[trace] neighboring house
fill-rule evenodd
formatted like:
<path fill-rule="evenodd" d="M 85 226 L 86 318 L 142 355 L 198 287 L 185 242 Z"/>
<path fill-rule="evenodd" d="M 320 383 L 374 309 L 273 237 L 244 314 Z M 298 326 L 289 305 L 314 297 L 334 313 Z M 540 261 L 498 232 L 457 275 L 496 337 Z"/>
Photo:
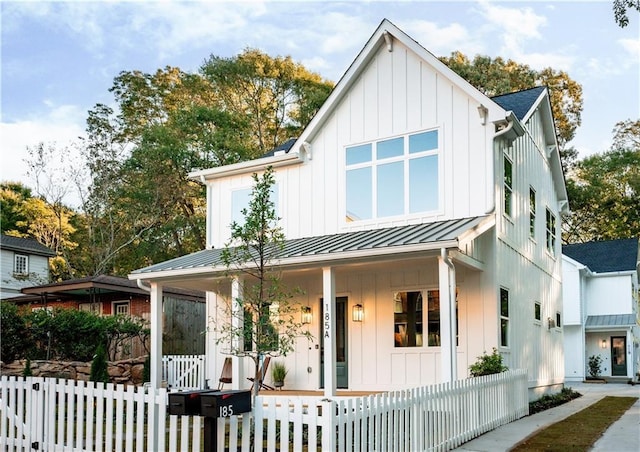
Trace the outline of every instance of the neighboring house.
<path fill-rule="evenodd" d="M 31 238 L 20 238 L 1 234 L 0 239 L 0 274 L 0 299 L 4 299 L 19 296 L 24 288 L 49 282 L 49 258 L 56 256 L 55 252 Z"/>
<path fill-rule="evenodd" d="M 20 306 L 27 307 L 33 310 L 40 309 L 52 310 L 56 308 L 76 309 L 94 312 L 103 316 L 119 314 L 135 316 L 148 321 L 150 310 L 150 293 L 136 283 L 125 278 L 102 275 L 25 288 L 21 291 L 24 295 L 8 300 Z M 205 306 L 203 292 L 190 290 L 166 288 L 163 297 L 163 348 L 166 354 L 204 354 Z M 147 353 L 141 344 L 131 344 L 130 353 L 126 353 L 127 357 L 138 357 Z"/>
<path fill-rule="evenodd" d="M 286 148 L 256 160 L 194 172 L 191 177 L 207 185 L 207 249 L 134 271 L 129 277 L 151 285 L 152 328 L 160 324 L 159 311 L 152 308 L 166 285 L 207 290 L 208 318 L 215 319 L 216 305 L 241 294 L 241 274 L 232 280 L 220 259 L 233 220 L 242 220 L 240 210 L 248 204 L 253 175 L 271 165 L 275 172 L 274 198 L 287 243 L 277 264 L 285 282 L 304 291 L 297 301 L 311 309 L 312 319 L 308 327 L 317 339 L 313 345 L 301 340 L 295 352 L 283 359 L 290 370 L 286 386 L 297 389 L 323 389 L 330 397 L 338 387 L 353 390 L 393 390 L 465 378 L 476 358 L 497 348 L 509 368 L 527 368 L 531 395 L 560 387 L 564 380 L 563 334 L 560 322 L 551 321 L 562 317 L 560 222 L 567 200 L 547 88 L 541 87 L 489 99 L 394 25 L 384 19 L 306 129 Z M 210 378 L 216 380 L 222 368 L 224 344 L 216 345 L 214 327 L 209 325 L 207 347 Z M 234 386 L 245 386 L 251 363 L 234 361 Z M 152 384 L 159 384 L 157 363 L 152 365 Z M 152 357 L 161 355 L 161 350 L 152 350 Z"/>
<path fill-rule="evenodd" d="M 639 370 L 640 327 L 638 321 L 638 302 L 639 298 L 638 273 L 640 266 L 640 251 L 638 238 L 583 243 L 563 246 L 563 292 L 564 314 L 565 370 L 567 381 L 581 381 L 589 376 L 589 356 L 601 356 L 602 377 L 625 379 L 634 378 Z"/>

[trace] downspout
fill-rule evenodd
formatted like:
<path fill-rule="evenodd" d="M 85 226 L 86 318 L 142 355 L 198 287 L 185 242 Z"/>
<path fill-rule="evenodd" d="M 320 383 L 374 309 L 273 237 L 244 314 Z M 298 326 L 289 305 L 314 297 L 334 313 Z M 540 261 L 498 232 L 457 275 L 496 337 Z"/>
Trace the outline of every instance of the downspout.
<path fill-rule="evenodd" d="M 449 341 L 451 345 L 450 349 L 451 375 L 452 381 L 457 380 L 457 347 L 456 338 L 457 334 L 456 321 L 456 289 L 454 284 L 456 272 L 455 267 L 445 248 L 441 248 L 441 257 L 443 261 L 449 269 L 447 282 L 449 289 L 449 324 L 450 337 Z"/>
<path fill-rule="evenodd" d="M 151 291 L 151 287 L 144 284 L 142 280 L 140 279 L 136 279 L 137 285 L 139 288 L 147 292 L 149 292 Z"/>
<path fill-rule="evenodd" d="M 488 183 L 487 186 L 487 204 L 489 207 L 485 214 L 490 214 L 494 212 L 495 208 L 495 178 L 496 170 L 495 172 L 496 163 L 494 160 L 493 164 L 489 165 L 487 172 Z M 507 126 L 499 130 L 494 134 L 494 143 L 495 139 L 509 132 L 513 129 L 514 123 L 512 119 L 509 119 L 509 114 L 504 118 L 507 122 Z M 492 147 L 491 155 L 494 156 L 494 150 Z"/>

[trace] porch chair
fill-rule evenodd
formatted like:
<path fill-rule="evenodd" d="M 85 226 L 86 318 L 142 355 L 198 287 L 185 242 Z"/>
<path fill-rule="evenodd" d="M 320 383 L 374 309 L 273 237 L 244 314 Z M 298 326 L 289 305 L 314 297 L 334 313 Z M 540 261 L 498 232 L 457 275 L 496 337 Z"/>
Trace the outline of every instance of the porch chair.
<path fill-rule="evenodd" d="M 270 361 L 270 357 L 266 356 L 261 366 L 258 371 L 258 375 L 259 377 L 258 382 L 259 388 L 269 389 L 270 390 L 274 390 L 274 388 L 264 383 L 265 378 L 268 367 Z M 255 378 L 247 377 L 247 379 L 253 383 L 255 382 Z"/>
<path fill-rule="evenodd" d="M 232 357 L 226 357 L 224 362 L 223 367 L 219 381 L 219 385 L 218 390 L 221 390 L 225 384 L 232 384 Z"/>

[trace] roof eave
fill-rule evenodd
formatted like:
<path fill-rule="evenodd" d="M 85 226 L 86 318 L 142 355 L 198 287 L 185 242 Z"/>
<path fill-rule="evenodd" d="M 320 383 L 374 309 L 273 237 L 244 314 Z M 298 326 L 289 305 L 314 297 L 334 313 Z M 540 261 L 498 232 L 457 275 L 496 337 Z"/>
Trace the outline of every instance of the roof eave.
<path fill-rule="evenodd" d="M 304 161 L 300 154 L 292 151 L 293 152 L 278 154 L 273 156 L 260 158 L 229 165 L 190 172 L 187 177 L 203 183 L 207 181 L 239 174 L 243 174 L 261 171 L 270 166 L 274 168 L 292 165 L 300 163 Z"/>

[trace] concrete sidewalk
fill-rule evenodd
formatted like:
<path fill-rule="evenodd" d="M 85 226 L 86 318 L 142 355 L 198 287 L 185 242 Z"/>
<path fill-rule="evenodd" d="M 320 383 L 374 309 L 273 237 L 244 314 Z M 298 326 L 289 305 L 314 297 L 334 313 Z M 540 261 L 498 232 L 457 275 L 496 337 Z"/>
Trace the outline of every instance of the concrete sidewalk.
<path fill-rule="evenodd" d="M 574 383 L 569 383 L 565 385 L 582 394 L 579 398 L 557 407 L 521 419 L 498 428 L 464 444 L 455 450 L 474 452 L 491 452 L 508 451 L 514 446 L 540 429 L 564 419 L 596 402 L 606 396 L 625 396 L 640 397 L 640 385 L 633 386 L 621 383 L 596 384 Z M 593 451 L 622 452 L 635 452 L 640 451 L 640 399 L 616 422 L 612 425 L 594 445 Z"/>

